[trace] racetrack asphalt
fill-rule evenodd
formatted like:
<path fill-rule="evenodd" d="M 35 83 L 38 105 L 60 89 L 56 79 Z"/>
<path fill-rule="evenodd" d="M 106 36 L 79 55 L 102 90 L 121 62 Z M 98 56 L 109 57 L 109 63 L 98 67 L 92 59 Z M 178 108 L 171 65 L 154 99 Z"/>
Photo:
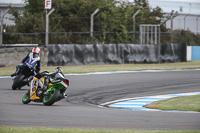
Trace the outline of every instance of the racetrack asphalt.
<path fill-rule="evenodd" d="M 146 130 L 200 130 L 200 117 L 199 113 L 187 113 L 165 112 L 160 112 L 140 111 L 116 109 L 99 107 L 100 104 L 119 99 L 135 97 L 141 97 L 157 95 L 174 94 L 181 93 L 198 92 L 200 89 L 200 70 L 194 71 L 179 71 L 157 72 L 149 72 L 108 74 L 94 75 L 70 75 L 66 77 L 70 80 L 70 85 L 68 89 L 68 98 L 65 99 L 56 103 L 52 106 L 45 106 L 40 103 L 36 103 L 32 102 L 27 105 L 22 104 L 21 100 L 28 87 L 25 87 L 20 90 L 11 90 L 12 80 L 11 78 L 1 78 L 0 81 L 0 126 L 15 126 L 38 127 L 65 128 L 101 129 L 123 129 Z"/>

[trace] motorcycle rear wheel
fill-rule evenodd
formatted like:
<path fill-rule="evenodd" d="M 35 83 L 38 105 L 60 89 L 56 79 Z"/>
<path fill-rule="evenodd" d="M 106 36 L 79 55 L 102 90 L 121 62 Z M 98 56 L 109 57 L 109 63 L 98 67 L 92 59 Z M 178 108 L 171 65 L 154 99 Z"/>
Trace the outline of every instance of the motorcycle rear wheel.
<path fill-rule="evenodd" d="M 28 90 L 25 94 L 22 99 L 23 104 L 27 104 L 31 102 L 30 97 L 30 90 Z"/>
<path fill-rule="evenodd" d="M 50 106 L 56 102 L 60 94 L 60 90 L 56 89 L 58 88 L 53 88 L 52 91 L 47 92 L 50 94 L 43 96 L 43 104 L 47 106 Z"/>

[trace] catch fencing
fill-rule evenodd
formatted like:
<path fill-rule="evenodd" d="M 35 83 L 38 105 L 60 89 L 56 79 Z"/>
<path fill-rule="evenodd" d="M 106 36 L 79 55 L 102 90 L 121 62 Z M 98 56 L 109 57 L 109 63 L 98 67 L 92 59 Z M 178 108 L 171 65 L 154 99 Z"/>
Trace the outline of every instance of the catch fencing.
<path fill-rule="evenodd" d="M 144 24 L 149 24 L 144 21 L 146 18 L 141 22 L 140 18 L 136 18 L 135 28 L 133 31 L 133 22 L 132 17 L 109 17 L 103 18 L 95 15 L 94 19 L 94 23 L 93 32 L 91 33 L 90 28 L 90 17 L 76 17 L 78 18 L 70 17 L 66 17 L 62 18 L 56 17 L 50 17 L 49 34 L 49 44 L 117 44 L 121 43 L 126 44 L 140 44 L 140 36 L 139 25 Z M 186 16 L 177 15 L 173 20 L 173 27 L 170 19 L 165 23 L 156 23 L 160 25 L 160 44 L 167 44 L 173 42 L 185 42 L 189 45 L 200 45 L 199 39 L 200 29 L 200 20 L 197 16 L 189 17 L 191 16 L 184 17 Z M 33 32 L 25 33 L 16 33 L 11 29 L 13 28 L 5 27 L 5 32 L 3 32 L 3 44 L 22 44 L 20 43 L 29 44 L 37 44 L 41 45 L 45 44 L 45 31 L 41 28 Z M 63 27 L 58 27 L 62 25 L 54 25 L 61 21 L 61 22 L 65 23 Z M 39 18 L 40 20 L 45 19 L 43 18 Z M 154 34 L 155 30 L 151 33 Z M 91 38 L 91 34 L 94 36 Z M 114 21 L 119 20 L 116 22 Z"/>

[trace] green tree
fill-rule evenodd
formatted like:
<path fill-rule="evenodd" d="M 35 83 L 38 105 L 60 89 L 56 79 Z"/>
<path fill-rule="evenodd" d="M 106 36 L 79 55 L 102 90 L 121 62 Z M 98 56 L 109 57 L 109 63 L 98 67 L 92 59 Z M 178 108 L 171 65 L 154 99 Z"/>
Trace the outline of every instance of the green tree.
<path fill-rule="evenodd" d="M 52 6 L 56 10 L 50 15 L 49 36 L 49 44 L 63 44 L 76 43 L 80 44 L 93 43 L 100 43 L 104 44 L 113 43 L 139 43 L 139 24 L 158 24 L 162 23 L 167 20 L 161 8 L 157 7 L 153 8 L 150 7 L 147 0 L 135 0 L 134 4 L 126 1 L 114 0 L 53 0 Z M 45 44 L 45 28 L 46 23 L 45 16 L 46 12 L 44 8 L 44 0 L 25 0 L 26 5 L 20 12 L 18 9 L 12 8 L 12 13 L 14 17 L 15 25 L 13 26 L 6 26 L 7 32 L 10 33 L 19 33 L 14 35 L 6 34 L 4 38 L 4 43 L 30 43 Z M 179 34 L 175 34 L 174 39 L 175 41 L 179 41 L 181 36 L 182 37 L 181 41 L 185 41 L 191 44 L 195 44 L 199 39 L 199 37 L 195 35 L 185 35 L 185 38 Z M 90 39 L 90 15 L 98 8 L 101 10 L 94 16 L 94 37 Z M 141 10 L 136 19 L 136 33 L 132 33 L 133 27 L 133 21 L 132 17 L 135 12 L 140 9 Z M 168 43 L 170 39 L 170 34 L 161 35 L 162 43 Z M 166 29 L 165 24 L 161 24 L 161 32 L 166 32 L 170 29 Z"/>

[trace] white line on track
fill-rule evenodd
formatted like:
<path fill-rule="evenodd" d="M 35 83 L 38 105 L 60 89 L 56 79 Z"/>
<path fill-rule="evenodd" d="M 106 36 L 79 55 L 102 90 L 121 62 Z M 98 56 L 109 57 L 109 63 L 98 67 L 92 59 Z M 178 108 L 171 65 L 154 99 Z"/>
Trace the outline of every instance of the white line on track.
<path fill-rule="evenodd" d="M 87 73 L 73 74 L 65 74 L 65 76 L 75 76 L 90 75 L 95 75 L 110 74 L 119 74 L 123 73 L 121 74 L 126 73 L 138 73 L 153 72 L 170 72 L 185 71 L 200 71 L 200 69 L 183 69 L 179 70 L 148 70 L 134 71 L 117 71 L 105 72 L 101 72 Z M 10 76 L 0 76 L 0 78 L 13 78 Z"/>

